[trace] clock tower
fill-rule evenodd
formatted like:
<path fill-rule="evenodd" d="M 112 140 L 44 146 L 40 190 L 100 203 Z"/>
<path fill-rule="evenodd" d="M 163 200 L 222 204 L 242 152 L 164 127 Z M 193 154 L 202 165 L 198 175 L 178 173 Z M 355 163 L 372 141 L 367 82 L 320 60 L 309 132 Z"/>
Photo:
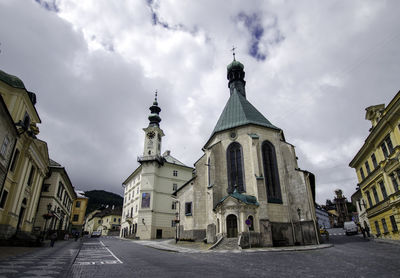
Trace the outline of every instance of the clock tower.
<path fill-rule="evenodd" d="M 162 138 L 165 134 L 158 124 L 162 121 L 159 115 L 161 109 L 158 105 L 157 98 L 157 91 L 155 94 L 155 99 L 152 106 L 149 108 L 151 112 L 148 118 L 149 119 L 149 123 L 148 127 L 144 128 L 145 135 L 143 155 L 144 157 L 149 156 L 160 156 L 161 152 L 161 146 Z"/>

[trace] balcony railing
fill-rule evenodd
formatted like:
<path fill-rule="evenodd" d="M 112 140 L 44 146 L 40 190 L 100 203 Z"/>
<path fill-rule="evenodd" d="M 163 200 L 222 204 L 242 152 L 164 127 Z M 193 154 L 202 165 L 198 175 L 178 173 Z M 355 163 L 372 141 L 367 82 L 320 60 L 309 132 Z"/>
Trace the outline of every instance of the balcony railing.
<path fill-rule="evenodd" d="M 140 163 L 147 162 L 156 161 L 160 164 L 162 165 L 164 162 L 163 157 L 162 157 L 159 155 L 147 155 L 145 156 L 139 156 L 137 157 L 137 161 Z"/>

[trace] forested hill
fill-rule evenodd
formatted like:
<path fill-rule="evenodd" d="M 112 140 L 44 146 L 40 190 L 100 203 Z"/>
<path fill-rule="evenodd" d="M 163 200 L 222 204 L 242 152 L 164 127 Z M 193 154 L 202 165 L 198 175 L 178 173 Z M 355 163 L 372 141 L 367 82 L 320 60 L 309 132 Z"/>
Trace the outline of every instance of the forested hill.
<path fill-rule="evenodd" d="M 123 197 L 114 193 L 105 191 L 103 190 L 94 190 L 90 191 L 85 191 L 85 196 L 89 198 L 88 205 L 86 212 L 86 214 L 88 214 L 96 209 L 98 209 L 102 206 L 106 206 L 111 207 L 114 205 L 116 207 L 122 207 L 123 203 Z"/>

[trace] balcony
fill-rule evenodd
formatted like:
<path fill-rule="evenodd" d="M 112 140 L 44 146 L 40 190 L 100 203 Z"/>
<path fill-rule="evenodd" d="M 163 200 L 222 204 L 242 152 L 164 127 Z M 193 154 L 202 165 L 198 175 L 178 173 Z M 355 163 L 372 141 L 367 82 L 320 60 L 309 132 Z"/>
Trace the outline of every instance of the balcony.
<path fill-rule="evenodd" d="M 157 162 L 161 165 L 163 165 L 164 161 L 163 157 L 159 155 L 148 155 L 144 156 L 141 156 L 137 157 L 137 161 L 140 163 L 156 161 Z"/>

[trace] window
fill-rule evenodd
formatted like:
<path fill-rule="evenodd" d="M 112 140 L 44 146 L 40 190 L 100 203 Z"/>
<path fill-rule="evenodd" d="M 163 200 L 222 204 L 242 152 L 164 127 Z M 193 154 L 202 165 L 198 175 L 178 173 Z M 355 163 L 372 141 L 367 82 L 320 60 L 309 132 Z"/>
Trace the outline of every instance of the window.
<path fill-rule="evenodd" d="M 178 187 L 176 183 L 174 183 L 173 186 L 173 191 L 176 191 Z"/>
<path fill-rule="evenodd" d="M 73 216 L 73 220 L 74 222 L 79 221 L 79 214 L 74 214 Z"/>
<path fill-rule="evenodd" d="M 379 202 L 379 198 L 377 192 L 376 187 L 372 187 L 374 188 L 372 189 L 374 196 L 376 204 L 377 203 Z"/>
<path fill-rule="evenodd" d="M 367 171 L 368 176 L 369 175 L 371 171 L 370 170 L 369 164 L 367 160 L 365 163 L 365 167 Z"/>
<path fill-rule="evenodd" d="M 30 171 L 30 173 L 28 179 L 27 185 L 30 186 L 32 185 L 33 180 L 35 172 L 35 168 L 32 164 Z"/>
<path fill-rule="evenodd" d="M 19 149 L 16 149 L 15 153 L 14 154 L 13 160 L 11 166 L 10 171 L 13 172 L 15 171 L 16 166 L 19 156 L 20 152 Z"/>
<path fill-rule="evenodd" d="M 207 165 L 208 169 L 207 167 L 208 180 L 208 184 L 210 187 L 211 183 L 211 159 L 209 156 Z"/>
<path fill-rule="evenodd" d="M 384 232 L 384 233 L 388 233 L 389 232 L 388 229 L 385 218 L 384 218 L 382 219 L 381 220 L 382 224 Z"/>
<path fill-rule="evenodd" d="M 98 220 L 98 224 L 101 224 L 101 220 Z"/>
<path fill-rule="evenodd" d="M 26 112 L 24 118 L 23 123 L 25 131 L 26 130 L 30 129 L 29 128 L 30 122 L 30 118 L 28 114 Z"/>
<path fill-rule="evenodd" d="M 365 175 L 363 170 L 361 167 L 360 169 L 359 172 L 360 170 L 361 179 L 364 180 L 365 179 Z"/>
<path fill-rule="evenodd" d="M 395 192 L 399 190 L 399 185 L 396 178 L 394 174 L 392 174 L 390 175 L 393 186 Z"/>
<path fill-rule="evenodd" d="M 387 194 L 385 186 L 383 181 L 380 181 L 379 183 L 382 194 L 384 199 L 388 198 L 387 197 Z"/>
<path fill-rule="evenodd" d="M 378 166 L 377 161 L 374 153 L 373 155 L 372 153 L 371 158 L 374 168 L 377 168 Z"/>
<path fill-rule="evenodd" d="M 177 170 L 173 170 L 173 176 L 178 176 L 178 171 Z"/>
<path fill-rule="evenodd" d="M 279 179 L 278 168 L 275 149 L 272 143 L 268 141 L 264 141 L 262 145 L 262 153 L 264 173 L 265 179 L 265 183 L 267 191 L 268 202 L 273 203 L 282 203 L 281 191 Z"/>
<path fill-rule="evenodd" d="M 6 156 L 7 150 L 9 143 L 10 142 L 8 137 L 6 136 L 3 141 L 3 143 L 0 150 L 0 156 L 1 154 L 4 158 Z"/>
<path fill-rule="evenodd" d="M 49 192 L 50 184 L 43 184 L 42 192 Z"/>
<path fill-rule="evenodd" d="M 144 208 L 150 208 L 150 193 L 142 193 L 142 203 L 141 207 Z"/>
<path fill-rule="evenodd" d="M 390 138 L 390 133 L 383 141 L 381 144 L 381 149 L 385 157 L 385 158 L 389 156 L 394 151 L 391 139 Z"/>
<path fill-rule="evenodd" d="M 381 234 L 378 221 L 373 222 L 375 223 L 375 225 L 377 236 L 379 236 Z"/>
<path fill-rule="evenodd" d="M 398 231 L 398 229 L 396 221 L 394 215 L 390 216 L 391 226 L 392 224 L 392 230 L 393 232 Z"/>
<path fill-rule="evenodd" d="M 370 193 L 368 190 L 367 192 L 366 192 L 369 205 L 369 207 L 372 207 L 373 205 Z"/>
<path fill-rule="evenodd" d="M 243 164 L 242 152 L 242 148 L 240 144 L 236 142 L 232 142 L 229 146 L 227 150 L 227 157 L 228 179 L 228 194 L 233 193 L 236 187 L 239 192 L 245 192 Z"/>
<path fill-rule="evenodd" d="M 8 191 L 4 190 L 2 195 L 1 197 L 0 204 L 0 208 L 4 208 L 5 206 L 8 194 Z"/>
<path fill-rule="evenodd" d="M 78 208 L 80 208 L 81 204 L 81 202 L 80 201 L 76 201 L 75 207 Z"/>
<path fill-rule="evenodd" d="M 171 220 L 171 227 L 176 227 L 176 223 L 175 220 Z"/>
<path fill-rule="evenodd" d="M 188 216 L 192 216 L 192 202 L 186 202 L 185 205 L 185 215 Z"/>
<path fill-rule="evenodd" d="M 251 222 L 250 226 L 248 226 L 250 231 L 254 231 L 254 221 L 253 216 L 250 215 L 248 218 L 249 221 L 250 219 L 250 224 Z"/>
<path fill-rule="evenodd" d="M 133 217 L 133 207 L 131 207 L 131 210 L 130 217 Z"/>
<path fill-rule="evenodd" d="M 116 222 L 116 218 L 115 219 L 114 217 L 113 222 Z"/>
<path fill-rule="evenodd" d="M 171 208 L 172 210 L 176 210 L 176 202 L 174 201 L 173 200 Z"/>

